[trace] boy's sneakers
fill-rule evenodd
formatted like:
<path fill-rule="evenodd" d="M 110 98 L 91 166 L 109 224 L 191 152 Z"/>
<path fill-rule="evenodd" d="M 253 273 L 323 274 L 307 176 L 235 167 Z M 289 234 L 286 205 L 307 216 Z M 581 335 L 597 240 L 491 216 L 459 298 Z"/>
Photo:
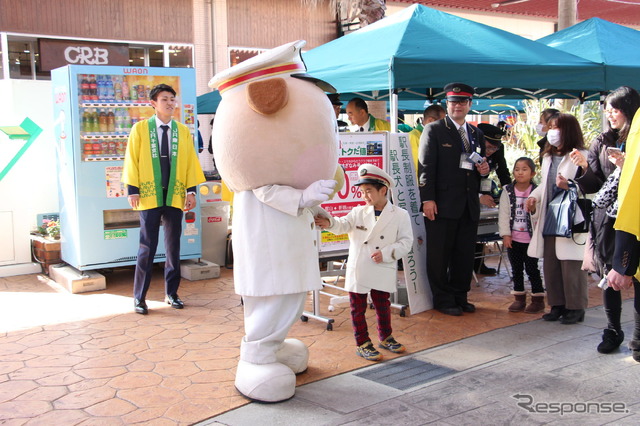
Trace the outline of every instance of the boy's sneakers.
<path fill-rule="evenodd" d="M 366 341 L 362 346 L 357 346 L 356 350 L 356 354 L 368 360 L 372 361 L 376 361 L 381 360 L 382 356 L 374 347 L 371 341 Z"/>
<path fill-rule="evenodd" d="M 401 353 L 405 351 L 406 349 L 403 345 L 399 343 L 391 336 L 388 336 L 384 341 L 380 342 L 379 347 L 390 351 L 394 353 Z"/>

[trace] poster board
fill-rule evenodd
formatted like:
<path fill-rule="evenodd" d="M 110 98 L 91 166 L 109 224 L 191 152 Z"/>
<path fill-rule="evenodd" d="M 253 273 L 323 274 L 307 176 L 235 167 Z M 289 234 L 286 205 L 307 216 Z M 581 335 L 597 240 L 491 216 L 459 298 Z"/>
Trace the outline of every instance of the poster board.
<path fill-rule="evenodd" d="M 406 210 L 410 214 L 414 239 L 411 251 L 403 259 L 403 267 L 408 298 L 411 314 L 415 314 L 433 308 L 432 296 L 426 270 L 426 232 L 421 205 L 420 194 L 417 182 L 417 174 L 414 167 L 408 133 L 389 134 L 389 155 L 387 171 L 394 180 L 394 186 L 391 191 L 394 204 Z"/>
<path fill-rule="evenodd" d="M 320 206 L 335 217 L 345 216 L 351 209 L 364 203 L 360 198 L 359 188 L 353 185 L 359 178 L 357 172 L 360 165 L 366 163 L 376 165 L 389 173 L 394 180 L 394 187 L 391 192 L 394 204 L 408 211 L 411 218 L 414 240 L 411 252 L 402 259 L 410 311 L 414 314 L 433 308 L 432 297 L 426 272 L 426 234 L 415 170 L 407 133 L 393 134 L 386 132 L 358 132 L 354 133 L 340 133 L 338 145 L 338 162 L 345 170 L 345 185 L 333 199 Z M 349 246 L 347 234 L 337 235 L 322 230 L 319 247 L 320 257 L 347 253 Z"/>
<path fill-rule="evenodd" d="M 340 217 L 347 215 L 350 210 L 357 206 L 365 204 L 360 197 L 358 187 L 353 185 L 359 179 L 357 171 L 361 164 L 369 163 L 386 170 L 388 154 L 388 132 L 359 132 L 355 133 L 340 133 L 338 143 L 338 163 L 343 167 L 345 174 L 345 185 L 333 198 L 320 206 L 333 216 Z M 325 255 L 335 252 L 346 252 L 350 246 L 347 234 L 337 235 L 322 230 L 319 248 L 321 255 Z"/>

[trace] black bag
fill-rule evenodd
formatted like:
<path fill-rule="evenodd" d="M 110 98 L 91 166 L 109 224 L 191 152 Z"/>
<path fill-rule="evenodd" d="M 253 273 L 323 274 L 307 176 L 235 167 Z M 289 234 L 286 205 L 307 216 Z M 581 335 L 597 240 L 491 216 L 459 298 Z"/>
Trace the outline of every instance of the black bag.
<path fill-rule="evenodd" d="M 584 219 L 585 220 L 572 226 L 571 231 L 573 234 L 580 233 L 588 233 L 589 229 L 592 219 L 592 214 L 593 208 L 591 200 L 584 197 L 582 198 L 577 198 L 576 203 L 577 206 L 580 210 Z"/>
<path fill-rule="evenodd" d="M 553 236 L 569 238 L 572 234 L 572 226 L 575 213 L 577 193 L 575 191 L 565 190 L 558 188 L 547 208 L 543 229 L 542 236 Z"/>

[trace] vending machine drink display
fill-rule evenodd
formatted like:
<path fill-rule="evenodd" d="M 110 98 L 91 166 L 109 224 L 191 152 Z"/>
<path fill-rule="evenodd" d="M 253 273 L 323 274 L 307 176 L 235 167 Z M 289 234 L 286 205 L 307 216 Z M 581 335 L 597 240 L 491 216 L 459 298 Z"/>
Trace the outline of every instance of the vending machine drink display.
<path fill-rule="evenodd" d="M 62 259 L 79 271 L 136 264 L 139 239 L 139 213 L 131 209 L 128 203 L 125 185 L 120 181 L 129 132 L 136 122 L 149 118 L 155 113 L 148 99 L 151 88 L 160 83 L 168 84 L 176 90 L 177 106 L 172 119 L 184 123 L 196 134 L 196 111 L 195 70 L 186 68 L 115 67 L 111 66 L 78 66 L 70 65 L 52 71 L 55 128 L 58 161 Z M 181 259 L 198 258 L 201 254 L 200 206 L 185 216 L 181 241 Z M 156 257 L 157 262 L 165 261 L 165 250 L 161 231 Z"/>

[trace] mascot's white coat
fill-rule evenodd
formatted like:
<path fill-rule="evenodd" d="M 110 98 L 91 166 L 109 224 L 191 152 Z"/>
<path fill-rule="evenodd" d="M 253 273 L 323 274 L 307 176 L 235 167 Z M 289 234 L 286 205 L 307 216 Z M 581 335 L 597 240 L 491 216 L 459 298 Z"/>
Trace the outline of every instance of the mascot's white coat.
<path fill-rule="evenodd" d="M 217 167 L 224 181 L 234 193 L 233 222 L 234 277 L 235 291 L 244 299 L 245 335 L 241 343 L 241 353 L 235 381 L 236 388 L 245 396 L 258 401 L 275 402 L 291 398 L 295 391 L 295 374 L 307 370 L 308 350 L 301 341 L 286 338 L 289 329 L 301 315 L 308 292 L 322 287 L 318 264 L 318 233 L 314 225 L 314 208 L 328 199 L 335 190 L 336 183 L 333 179 L 337 166 L 337 126 L 333 109 L 324 91 L 333 91 L 332 87 L 307 75 L 299 52 L 305 41 L 297 41 L 268 51 L 214 76 L 209 85 L 221 91 L 222 100 L 217 110 L 213 131 L 213 149 Z"/>

